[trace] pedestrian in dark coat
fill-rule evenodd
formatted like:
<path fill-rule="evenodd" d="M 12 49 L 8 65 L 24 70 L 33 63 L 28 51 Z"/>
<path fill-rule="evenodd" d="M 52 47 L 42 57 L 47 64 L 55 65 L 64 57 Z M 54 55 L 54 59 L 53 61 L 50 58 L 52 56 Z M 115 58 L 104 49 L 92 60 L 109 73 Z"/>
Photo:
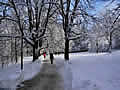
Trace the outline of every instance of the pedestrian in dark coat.
<path fill-rule="evenodd" d="M 54 57 L 52 52 L 51 54 L 50 52 L 50 59 L 52 65 L 53 63 Z"/>

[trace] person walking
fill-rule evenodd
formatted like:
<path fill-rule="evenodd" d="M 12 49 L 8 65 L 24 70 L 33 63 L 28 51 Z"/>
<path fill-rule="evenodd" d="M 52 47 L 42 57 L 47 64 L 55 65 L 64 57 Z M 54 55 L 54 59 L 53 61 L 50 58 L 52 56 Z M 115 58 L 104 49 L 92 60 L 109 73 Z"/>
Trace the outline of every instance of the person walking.
<path fill-rule="evenodd" d="M 44 59 L 46 58 L 46 52 L 43 53 Z"/>
<path fill-rule="evenodd" d="M 52 52 L 51 54 L 50 52 L 50 59 L 52 65 L 53 63 L 54 57 Z"/>

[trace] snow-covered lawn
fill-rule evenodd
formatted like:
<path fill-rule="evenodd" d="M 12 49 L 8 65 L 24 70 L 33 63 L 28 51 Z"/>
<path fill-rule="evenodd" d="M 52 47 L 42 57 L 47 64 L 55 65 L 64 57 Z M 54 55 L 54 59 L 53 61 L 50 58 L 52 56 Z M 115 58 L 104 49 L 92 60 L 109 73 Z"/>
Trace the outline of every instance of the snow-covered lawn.
<path fill-rule="evenodd" d="M 116 51 L 111 54 L 106 53 L 102 54 L 85 54 L 87 55 L 80 54 L 77 56 L 72 56 L 71 59 L 71 64 L 72 62 L 71 66 L 72 74 L 73 78 L 72 83 L 73 90 L 120 90 L 120 51 Z"/>
<path fill-rule="evenodd" d="M 20 65 L 20 61 L 18 64 L 11 64 L 7 67 L 3 68 L 3 70 L 0 66 L 0 88 L 16 88 L 16 84 L 17 85 L 21 82 L 23 81 L 31 78 L 35 75 L 40 71 L 41 63 L 40 62 L 42 61 L 37 60 L 36 62 L 32 63 L 32 57 L 24 57 L 24 69 L 21 73 Z"/>
<path fill-rule="evenodd" d="M 55 62 L 58 69 L 57 71 L 63 76 L 64 82 L 64 86 L 65 90 L 120 90 L 120 51 L 115 51 L 111 54 L 107 53 L 97 53 L 99 54 L 94 53 L 90 53 L 86 52 L 82 53 L 78 53 L 70 54 L 70 61 L 65 62 L 63 54 L 61 55 L 55 55 Z M 7 68 L 1 69 L 0 67 L 0 89 L 1 87 L 5 88 L 9 88 L 9 87 L 13 88 L 19 83 L 24 80 L 30 79 L 31 78 L 39 72 L 42 65 L 40 60 L 39 62 L 39 60 L 33 63 L 31 62 L 32 58 L 33 57 L 25 57 L 24 64 L 24 69 L 22 73 L 20 70 L 20 64 L 12 65 L 12 64 Z M 38 59 L 43 60 L 43 56 Z M 45 58 L 49 60 L 49 56 Z"/>
<path fill-rule="evenodd" d="M 69 87 L 71 87 L 70 80 L 72 84 L 72 90 L 120 90 L 120 51 L 115 51 L 111 54 L 107 53 L 98 53 L 100 54 L 92 53 L 86 53 L 88 52 L 82 53 L 78 53 L 70 54 L 70 61 L 65 63 L 65 70 L 64 74 L 65 86 L 65 90 L 69 90 Z M 58 55 L 60 56 L 56 56 L 56 58 L 61 58 L 61 60 L 63 59 L 63 55 Z M 71 75 L 70 73 L 71 71 Z M 72 82 L 71 80 L 72 78 Z"/>
<path fill-rule="evenodd" d="M 55 58 L 56 62 L 55 60 L 56 65 L 58 68 L 58 70 L 57 70 L 63 78 L 64 79 L 64 83 L 61 84 L 64 86 L 64 90 L 72 90 L 72 74 L 71 69 L 69 63 L 70 62 L 65 62 L 64 58 L 63 60 L 63 55 L 59 55 L 58 57 L 56 54 Z"/>

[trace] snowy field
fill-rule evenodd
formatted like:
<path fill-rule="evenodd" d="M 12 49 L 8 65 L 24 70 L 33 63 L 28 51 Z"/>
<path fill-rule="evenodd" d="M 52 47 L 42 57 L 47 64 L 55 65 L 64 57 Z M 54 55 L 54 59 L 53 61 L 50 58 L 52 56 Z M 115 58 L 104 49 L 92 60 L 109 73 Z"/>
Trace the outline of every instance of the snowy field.
<path fill-rule="evenodd" d="M 20 84 L 22 81 L 30 79 L 36 75 L 36 74 L 40 72 L 40 68 L 42 67 L 42 63 L 45 63 L 44 60 L 47 60 L 49 59 L 49 55 L 47 55 L 45 59 L 44 59 L 43 55 L 41 56 L 40 56 L 38 60 L 34 62 L 32 62 L 32 56 L 30 57 L 24 57 L 24 68 L 21 72 L 21 66 L 20 64 L 21 62 L 19 58 L 19 62 L 17 64 L 13 64 L 11 63 L 7 65 L 6 64 L 2 70 L 2 67 L 0 63 L 0 90 L 3 88 L 12 88 L 12 90 L 15 90 L 16 86 Z"/>
<path fill-rule="evenodd" d="M 71 63 L 73 78 L 72 84 L 73 90 L 120 90 L 120 51 L 116 51 L 111 54 L 104 53 L 98 54 L 86 54 L 86 55 L 80 54 L 76 57 L 77 56 L 72 56 L 71 59 Z"/>
<path fill-rule="evenodd" d="M 56 61 L 54 62 L 59 69 L 58 68 L 59 73 L 63 76 L 64 82 L 64 90 L 120 90 L 120 51 L 115 51 L 111 54 L 107 53 L 97 53 L 99 54 L 94 53 L 90 53 L 86 52 L 70 54 L 70 60 L 69 62 L 65 62 L 63 55 L 56 55 L 55 58 Z M 30 79 L 31 78 L 39 72 L 42 65 L 41 61 L 39 61 L 43 59 L 43 57 L 40 57 L 39 60 L 33 63 L 31 62 L 32 58 L 33 57 L 25 57 L 24 63 L 24 69 L 22 73 L 20 70 L 20 64 L 15 65 L 11 65 L 7 68 L 1 69 L 0 67 L 0 87 L 7 88 L 5 87 L 9 88 L 9 87 L 13 88 L 19 83 L 24 80 Z M 49 59 L 49 57 L 46 58 Z M 60 67 L 62 68 L 59 68 Z"/>
<path fill-rule="evenodd" d="M 68 78 L 72 78 L 72 90 L 120 90 L 120 51 L 115 51 L 111 54 L 107 53 L 98 53 L 100 54 L 92 53 L 78 53 L 70 54 L 70 61 L 71 62 L 67 63 L 67 72 L 71 72 L 72 75 L 70 75 L 70 73 L 67 74 Z M 56 57 L 59 58 L 63 58 L 63 55 L 60 55 Z M 70 85 L 71 87 L 71 84 L 67 82 L 68 83 L 67 86 L 64 87 L 68 88 Z M 67 81 L 69 80 L 65 78 L 65 81 Z M 66 89 L 64 90 L 68 90 L 70 89 Z"/>
<path fill-rule="evenodd" d="M 37 74 L 40 70 L 41 65 L 41 61 L 39 60 L 35 61 L 37 62 L 32 63 L 32 57 L 24 57 L 24 69 L 25 70 L 21 71 L 20 66 L 20 62 L 17 63 L 19 64 L 11 64 L 7 66 L 9 67 L 5 67 L 2 69 L 0 65 L 0 88 L 16 88 L 16 84 L 17 85 L 21 82 L 25 80 L 27 80 L 31 78 Z"/>

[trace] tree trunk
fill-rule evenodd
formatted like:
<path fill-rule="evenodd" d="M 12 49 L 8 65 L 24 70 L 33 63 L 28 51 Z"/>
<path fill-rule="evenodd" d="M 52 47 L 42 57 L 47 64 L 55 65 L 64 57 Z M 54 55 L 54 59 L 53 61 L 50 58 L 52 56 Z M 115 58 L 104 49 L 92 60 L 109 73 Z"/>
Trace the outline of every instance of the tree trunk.
<path fill-rule="evenodd" d="M 111 53 L 112 45 L 112 34 L 110 34 L 109 46 L 108 50 L 109 52 L 110 53 Z"/>
<path fill-rule="evenodd" d="M 112 45 L 112 40 L 110 36 L 109 48 L 109 53 L 111 53 Z"/>
<path fill-rule="evenodd" d="M 65 43 L 65 52 L 64 56 L 65 60 L 69 60 L 69 42 L 68 38 L 66 38 Z"/>
<path fill-rule="evenodd" d="M 100 52 L 99 51 L 98 45 L 98 41 L 96 41 L 96 53 Z"/>
<path fill-rule="evenodd" d="M 11 54 L 10 52 L 11 56 L 11 61 L 13 64 L 13 42 L 12 41 L 13 39 L 11 37 Z"/>
<path fill-rule="evenodd" d="M 37 51 L 38 47 L 38 42 L 35 42 L 35 45 L 33 45 L 33 63 L 37 58 L 38 60 L 39 55 L 38 57 L 38 49 Z"/>
<path fill-rule="evenodd" d="M 16 42 L 17 44 L 16 39 L 15 37 L 15 56 L 16 64 L 18 62 L 17 55 L 17 47 Z"/>
<path fill-rule="evenodd" d="M 23 70 L 23 36 L 22 34 L 21 41 L 21 70 Z"/>
<path fill-rule="evenodd" d="M 35 50 L 35 44 L 33 47 L 33 63 L 36 59 Z"/>

